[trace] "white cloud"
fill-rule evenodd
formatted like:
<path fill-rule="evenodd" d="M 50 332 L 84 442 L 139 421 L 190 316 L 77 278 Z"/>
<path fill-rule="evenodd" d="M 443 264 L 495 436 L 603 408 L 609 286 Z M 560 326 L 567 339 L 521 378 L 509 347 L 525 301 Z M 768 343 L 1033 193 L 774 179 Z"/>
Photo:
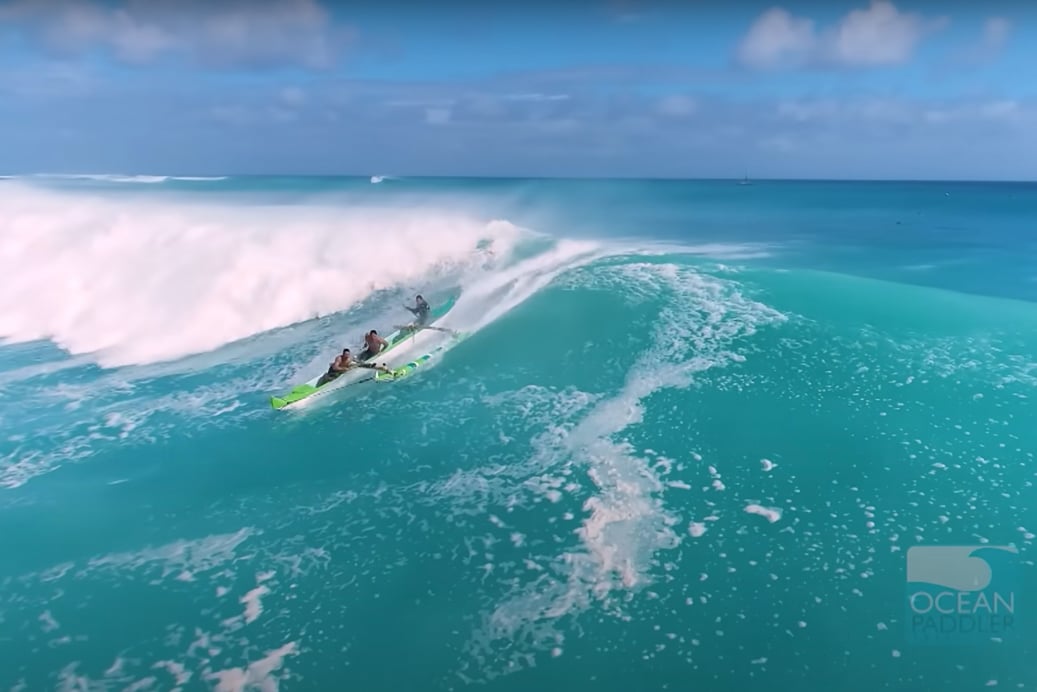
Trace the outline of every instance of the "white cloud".
<path fill-rule="evenodd" d="M 631 23 L 635 23 L 645 18 L 646 14 L 638 7 L 641 3 L 624 0 L 613 0 L 609 2 L 608 13 L 615 22 L 624 24 Z"/>
<path fill-rule="evenodd" d="M 931 23 L 924 20 L 920 15 L 900 12 L 889 0 L 873 0 L 867 10 L 852 10 L 830 35 L 821 40 L 827 44 L 826 49 L 834 62 L 847 65 L 889 65 L 903 63 L 910 59 L 915 47 L 930 27 L 936 28 L 944 25 L 942 20 Z"/>
<path fill-rule="evenodd" d="M 451 121 L 452 111 L 450 108 L 427 108 L 425 111 L 425 120 L 428 124 L 437 125 L 446 125 Z"/>
<path fill-rule="evenodd" d="M 1020 104 L 1014 100 L 1002 100 L 982 104 L 980 111 L 981 115 L 989 119 L 994 119 L 1013 118 L 1020 115 Z"/>
<path fill-rule="evenodd" d="M 279 103 L 255 104 L 222 104 L 209 108 L 204 114 L 207 119 L 219 123 L 237 126 L 269 124 L 283 124 L 299 121 L 302 113 L 281 98 Z"/>
<path fill-rule="evenodd" d="M 927 122 L 934 124 L 941 124 L 959 121 L 985 121 L 989 123 L 1022 124 L 1033 124 L 1034 117 L 1037 113 L 1015 100 L 1006 99 L 1002 100 L 962 104 L 937 108 L 930 108 L 925 111 L 924 117 Z"/>
<path fill-rule="evenodd" d="M 867 99 L 852 107 L 851 115 L 858 118 L 874 122 L 899 123 L 907 123 L 917 120 L 917 111 L 908 104 L 902 101 L 897 101 L 886 99 L 873 99 Z"/>
<path fill-rule="evenodd" d="M 984 46 L 991 50 L 1000 50 L 1006 42 L 1012 27 L 1009 20 L 999 17 L 992 17 L 987 19 L 984 25 L 983 36 L 983 42 Z"/>
<path fill-rule="evenodd" d="M 816 41 L 813 21 L 808 19 L 797 19 L 784 9 L 772 8 L 761 15 L 751 27 L 739 46 L 738 55 L 742 63 L 757 68 L 781 66 L 790 63 L 798 63 L 809 55 Z"/>
<path fill-rule="evenodd" d="M 784 101 L 778 104 L 777 111 L 779 118 L 804 123 L 820 122 L 841 123 L 854 121 L 876 123 L 905 123 L 917 120 L 918 114 L 906 102 L 896 100 L 877 98 L 860 98 L 841 101 L 832 99 Z"/>
<path fill-rule="evenodd" d="M 385 102 L 386 106 L 397 108 L 449 108 L 455 104 L 455 100 L 451 98 L 444 98 L 440 99 L 430 98 L 428 99 L 392 99 Z"/>
<path fill-rule="evenodd" d="M 284 104 L 292 106 L 298 106 L 303 104 L 306 100 L 306 94 L 301 88 L 295 87 L 286 87 L 281 90 L 279 97 Z"/>
<path fill-rule="evenodd" d="M 275 106 L 271 106 L 266 109 L 267 114 L 274 122 L 283 123 L 292 122 L 298 120 L 299 114 L 294 110 Z"/>
<path fill-rule="evenodd" d="M 698 108 L 697 102 L 693 99 L 683 95 L 675 94 L 664 97 L 658 104 L 658 112 L 664 116 L 673 117 L 686 117 L 694 114 Z"/>
<path fill-rule="evenodd" d="M 507 100 L 516 101 L 539 102 L 561 101 L 570 99 L 569 94 L 554 94 L 532 93 L 516 93 L 514 94 L 508 94 L 503 97 Z"/>
<path fill-rule="evenodd" d="M 771 8 L 756 20 L 739 45 L 738 56 L 743 64 L 756 68 L 786 67 L 807 64 L 826 64 L 857 67 L 892 65 L 904 63 L 912 57 L 915 48 L 925 35 L 946 25 L 945 19 L 929 21 L 917 14 L 901 12 L 888 0 L 872 0 L 868 8 L 851 10 L 837 25 L 818 32 L 810 19 L 794 17 L 782 8 Z"/>
<path fill-rule="evenodd" d="M 242 106 L 234 105 L 220 105 L 208 109 L 208 115 L 213 121 L 237 126 L 249 124 L 256 120 L 254 112 Z"/>
<path fill-rule="evenodd" d="M 107 43 L 119 58 L 128 62 L 147 62 L 176 44 L 173 34 L 156 24 L 141 18 L 126 10 L 110 10 L 89 4 L 69 4 L 57 5 L 53 14 L 46 18 L 45 37 L 50 44 L 61 50 L 78 51 L 99 43 Z"/>
<path fill-rule="evenodd" d="M 864 98 L 841 101 L 828 99 L 818 100 L 785 101 L 778 104 L 776 111 L 779 119 L 807 123 L 861 126 L 867 124 L 925 124 L 936 125 L 955 122 L 1022 124 L 1033 120 L 1037 113 L 1033 107 L 1011 99 L 965 102 L 951 102 L 940 104 L 873 98 Z"/>
<path fill-rule="evenodd" d="M 1008 42 L 1012 29 L 1011 21 L 1001 17 L 990 17 L 984 22 L 979 40 L 963 52 L 962 59 L 967 62 L 979 63 L 988 62 L 996 58 Z"/>
<path fill-rule="evenodd" d="M 202 65 L 221 67 L 241 65 L 261 67 L 284 65 L 299 65 L 311 68 L 328 68 L 335 64 L 341 51 L 352 37 L 351 32 L 334 28 L 327 12 L 314 0 L 265 0 L 254 2 L 234 0 L 206 3 L 199 0 L 183 0 L 179 3 L 157 3 L 147 0 L 130 0 L 119 9 L 92 0 L 16 0 L 0 9 L 0 19 L 38 29 L 49 49 L 65 54 L 74 54 L 97 47 L 107 47 L 121 61 L 140 65 L 170 54 L 183 54 Z"/>
<path fill-rule="evenodd" d="M 497 98 L 495 95 L 483 94 L 476 94 L 469 97 L 466 104 L 468 109 L 474 114 L 479 116 L 491 118 L 500 117 L 506 115 L 508 111 L 501 99 Z"/>
<path fill-rule="evenodd" d="M 58 62 L 46 62 L 30 71 L 8 67 L 0 68 L 0 93 L 10 96 L 43 97 L 68 97 L 88 95 L 96 89 L 100 81 L 89 66 L 80 63 Z"/>
<path fill-rule="evenodd" d="M 838 115 L 840 111 L 840 106 L 838 102 L 827 100 L 819 101 L 785 101 L 778 104 L 778 116 L 802 122 L 828 118 Z"/>

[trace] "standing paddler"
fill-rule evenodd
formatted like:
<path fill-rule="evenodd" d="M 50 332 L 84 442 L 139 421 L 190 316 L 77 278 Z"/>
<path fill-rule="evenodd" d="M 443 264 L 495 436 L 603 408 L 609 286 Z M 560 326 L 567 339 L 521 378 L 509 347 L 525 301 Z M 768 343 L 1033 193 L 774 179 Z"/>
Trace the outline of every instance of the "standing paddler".
<path fill-rule="evenodd" d="M 416 316 L 416 320 L 409 327 L 412 329 L 423 326 L 427 322 L 430 315 L 431 308 L 428 302 L 424 299 L 422 295 L 418 294 L 415 299 L 415 306 L 413 307 L 406 305 L 402 306 Z"/>

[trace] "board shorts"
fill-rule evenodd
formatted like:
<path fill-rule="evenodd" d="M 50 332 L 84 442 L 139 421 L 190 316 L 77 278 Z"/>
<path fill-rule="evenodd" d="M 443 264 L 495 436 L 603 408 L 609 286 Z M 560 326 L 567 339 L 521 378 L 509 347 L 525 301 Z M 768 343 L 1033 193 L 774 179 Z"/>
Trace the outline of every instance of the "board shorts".
<path fill-rule="evenodd" d="M 335 379 L 343 373 L 334 372 L 334 370 L 330 368 L 317 382 L 316 386 L 319 387 Z"/>

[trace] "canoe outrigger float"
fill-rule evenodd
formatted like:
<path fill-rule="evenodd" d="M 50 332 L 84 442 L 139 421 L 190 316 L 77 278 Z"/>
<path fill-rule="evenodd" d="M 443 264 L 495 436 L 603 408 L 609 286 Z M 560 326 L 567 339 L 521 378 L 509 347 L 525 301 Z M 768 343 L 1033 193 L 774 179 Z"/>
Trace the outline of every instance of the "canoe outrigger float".
<path fill-rule="evenodd" d="M 348 371 L 328 382 L 317 386 L 324 373 L 319 374 L 305 383 L 296 386 L 286 394 L 271 397 L 271 407 L 278 410 L 292 407 L 302 401 L 316 397 L 352 384 L 369 381 L 383 382 L 396 380 L 406 376 L 429 361 L 434 355 L 468 335 L 451 330 L 433 326 L 434 322 L 448 313 L 457 300 L 456 296 L 431 309 L 428 323 L 415 329 L 405 326 L 399 327 L 384 339 L 389 345 L 376 355 L 377 364 L 370 361 L 358 364 Z M 388 355 L 410 349 L 405 347 L 416 345 L 437 331 L 451 333 L 455 338 L 446 344 L 442 344 L 413 360 L 391 369 L 381 360 Z M 371 374 L 373 368 L 380 368 L 375 375 Z"/>
<path fill-rule="evenodd" d="M 405 377 L 426 363 L 433 357 L 440 352 L 469 336 L 465 333 L 452 331 L 454 338 L 449 342 L 440 345 L 434 349 L 411 361 L 393 369 L 388 372 L 380 372 L 372 378 L 377 382 L 392 381 Z"/>

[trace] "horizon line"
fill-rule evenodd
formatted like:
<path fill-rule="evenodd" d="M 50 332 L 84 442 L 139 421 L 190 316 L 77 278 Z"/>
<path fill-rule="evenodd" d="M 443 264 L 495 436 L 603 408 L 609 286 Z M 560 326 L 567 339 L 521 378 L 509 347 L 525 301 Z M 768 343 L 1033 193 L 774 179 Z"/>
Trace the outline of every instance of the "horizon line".
<path fill-rule="evenodd" d="M 251 173 L 179 172 L 175 173 L 81 172 L 38 172 L 0 173 L 0 180 L 5 179 L 36 177 L 75 177 L 170 178 L 175 179 L 206 178 L 317 178 L 370 179 L 374 177 L 419 180 L 496 180 L 528 181 L 539 180 L 564 181 L 599 181 L 720 182 L 734 182 L 746 180 L 750 182 L 841 182 L 880 183 L 1000 183 L 1023 184 L 1037 183 L 1037 179 L 981 178 L 929 178 L 809 177 L 760 177 L 738 176 L 725 177 L 707 176 L 693 177 L 675 176 L 614 176 L 486 174 L 481 175 L 459 174 L 321 173 Z"/>

